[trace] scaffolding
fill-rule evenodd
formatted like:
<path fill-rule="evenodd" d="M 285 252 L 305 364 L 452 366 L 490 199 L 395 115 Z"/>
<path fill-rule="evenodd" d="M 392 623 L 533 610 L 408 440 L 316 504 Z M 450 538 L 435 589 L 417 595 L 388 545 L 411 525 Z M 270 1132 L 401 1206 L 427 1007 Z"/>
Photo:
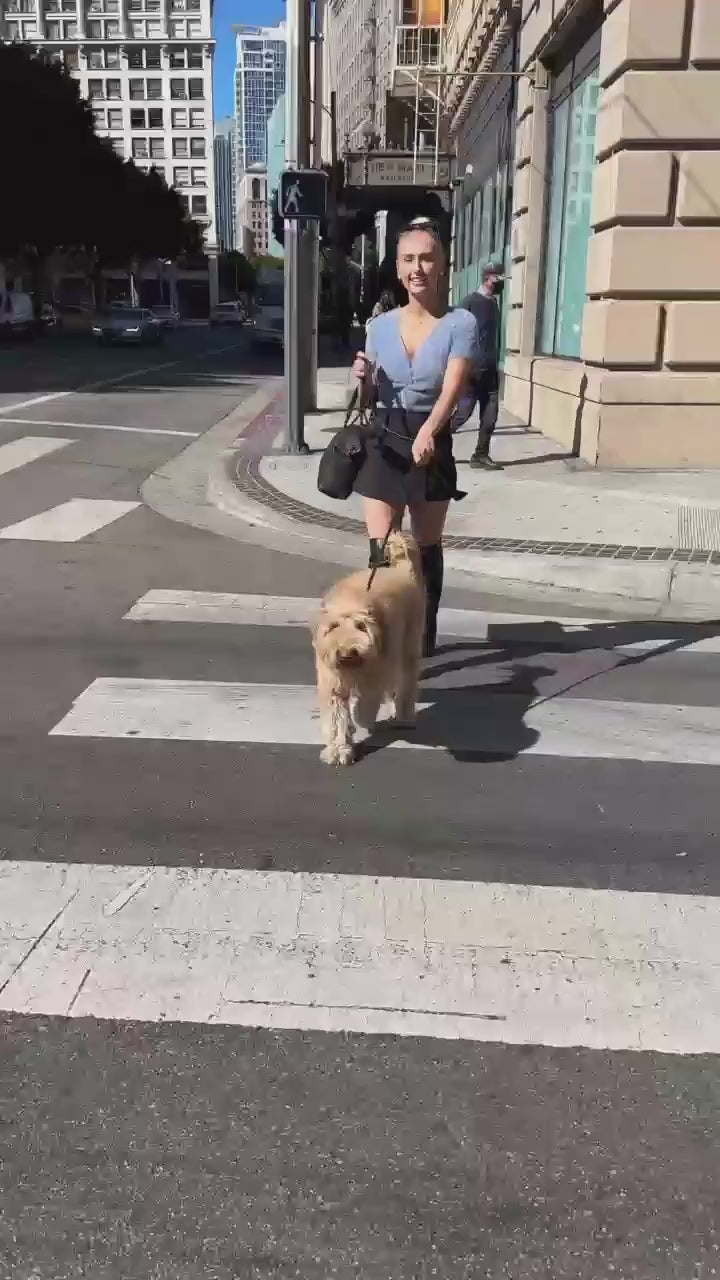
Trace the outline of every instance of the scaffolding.
<path fill-rule="evenodd" d="M 438 185 L 440 160 L 443 152 L 443 82 L 445 71 L 446 47 L 445 0 L 400 0 L 400 19 L 412 18 L 413 22 L 401 20 L 395 30 L 393 89 L 394 96 L 408 100 L 412 105 L 411 129 L 404 143 L 411 151 L 413 162 L 413 183 L 418 182 L 418 164 L 432 157 L 433 185 Z"/>

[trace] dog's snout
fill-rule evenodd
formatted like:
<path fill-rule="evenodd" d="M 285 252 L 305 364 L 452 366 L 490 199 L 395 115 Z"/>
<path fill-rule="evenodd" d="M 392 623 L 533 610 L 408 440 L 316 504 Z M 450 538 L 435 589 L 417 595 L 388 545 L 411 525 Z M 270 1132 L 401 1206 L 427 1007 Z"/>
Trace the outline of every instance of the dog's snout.
<path fill-rule="evenodd" d="M 361 656 L 357 648 L 352 648 L 339 655 L 341 662 L 350 665 L 356 664 L 360 659 Z"/>

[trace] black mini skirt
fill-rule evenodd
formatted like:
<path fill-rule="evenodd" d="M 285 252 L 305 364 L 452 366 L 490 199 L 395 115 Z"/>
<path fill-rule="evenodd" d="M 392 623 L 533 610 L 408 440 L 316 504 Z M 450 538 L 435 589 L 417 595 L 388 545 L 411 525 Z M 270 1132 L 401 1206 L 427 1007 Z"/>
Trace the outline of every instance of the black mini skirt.
<path fill-rule="evenodd" d="M 426 501 L 446 502 L 461 499 L 466 495 L 457 489 L 457 471 L 452 449 L 452 435 L 446 429 L 436 437 L 434 457 L 428 465 L 418 466 L 412 458 L 412 444 L 428 414 L 409 411 L 379 407 L 374 412 L 368 435 L 366 455 L 354 485 L 354 492 L 365 497 L 378 500 L 400 509 Z"/>

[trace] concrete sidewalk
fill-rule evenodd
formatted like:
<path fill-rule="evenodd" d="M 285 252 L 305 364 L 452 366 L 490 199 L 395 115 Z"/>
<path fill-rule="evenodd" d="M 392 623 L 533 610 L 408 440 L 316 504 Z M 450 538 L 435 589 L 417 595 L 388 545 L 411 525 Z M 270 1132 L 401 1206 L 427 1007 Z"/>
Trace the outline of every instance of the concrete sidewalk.
<path fill-rule="evenodd" d="M 466 464 L 475 440 L 472 428 L 457 435 L 460 486 L 469 495 L 450 509 L 446 547 L 446 585 L 463 593 L 513 599 L 544 609 L 580 611 L 599 616 L 663 617 L 712 620 L 720 616 L 720 475 L 714 472 L 616 473 L 590 471 L 549 441 L 507 418 L 502 419 L 492 451 L 506 468 L 496 473 L 472 472 Z M 217 424 L 173 463 L 151 477 L 143 488 L 144 499 L 162 513 L 242 541 L 331 564 L 354 567 L 366 561 L 367 547 L 358 499 L 335 503 L 317 492 L 316 477 L 320 453 L 340 423 L 351 386 L 347 370 L 324 369 L 320 378 L 320 410 L 306 419 L 306 436 L 313 453 L 303 458 L 284 453 L 282 383 L 277 377 L 260 386 L 244 406 Z"/>

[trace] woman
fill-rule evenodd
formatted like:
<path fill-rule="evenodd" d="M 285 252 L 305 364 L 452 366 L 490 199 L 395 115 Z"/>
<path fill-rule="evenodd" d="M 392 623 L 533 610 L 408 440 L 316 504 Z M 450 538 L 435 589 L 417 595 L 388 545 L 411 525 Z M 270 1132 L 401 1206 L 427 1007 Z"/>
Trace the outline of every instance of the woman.
<path fill-rule="evenodd" d="M 377 317 L 368 324 L 366 352 L 357 354 L 352 371 L 363 385 L 366 400 L 371 383 L 378 389 L 373 432 L 354 488 L 364 499 L 364 514 L 370 545 L 370 568 L 384 565 L 383 543 L 390 527 L 400 525 L 405 509 L 409 509 L 412 529 L 421 551 L 427 601 L 424 652 L 427 657 L 435 651 L 438 610 L 443 581 L 442 535 L 450 500 L 465 496 L 458 492 L 449 423 L 472 368 L 477 343 L 475 319 L 466 311 L 448 310 L 443 300 L 443 279 L 446 268 L 445 252 L 437 226 L 426 219 L 409 223 L 398 237 L 397 273 L 408 294 L 408 305 Z"/>

